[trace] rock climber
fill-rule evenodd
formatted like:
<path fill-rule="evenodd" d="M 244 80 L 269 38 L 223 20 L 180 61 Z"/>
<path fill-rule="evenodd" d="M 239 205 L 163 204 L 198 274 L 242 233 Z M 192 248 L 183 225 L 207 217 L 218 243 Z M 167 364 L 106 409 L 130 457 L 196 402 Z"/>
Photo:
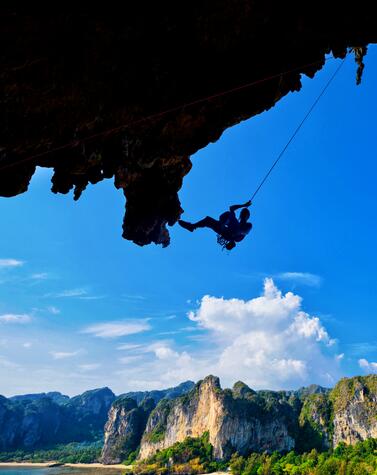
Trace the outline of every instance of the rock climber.
<path fill-rule="evenodd" d="M 209 216 L 195 223 L 191 223 L 183 220 L 178 221 L 183 228 L 191 232 L 199 228 L 208 228 L 217 233 L 217 241 L 222 247 L 228 250 L 232 250 L 236 245 L 236 244 L 244 239 L 252 229 L 252 223 L 248 221 L 250 216 L 250 212 L 248 208 L 251 204 L 250 200 L 243 204 L 230 206 L 229 210 L 220 215 L 219 219 L 217 220 Z M 235 212 L 235 211 L 242 208 L 238 219 Z"/>

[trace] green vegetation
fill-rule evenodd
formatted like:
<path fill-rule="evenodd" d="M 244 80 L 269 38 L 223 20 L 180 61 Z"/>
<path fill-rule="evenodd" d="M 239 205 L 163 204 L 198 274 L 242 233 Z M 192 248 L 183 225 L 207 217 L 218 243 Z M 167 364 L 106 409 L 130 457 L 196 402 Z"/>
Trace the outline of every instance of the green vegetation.
<path fill-rule="evenodd" d="M 158 422 L 157 423 L 150 432 L 146 433 L 145 437 L 148 442 L 155 443 L 159 442 L 164 439 L 167 423 L 167 419 L 171 410 L 172 404 L 172 400 L 162 399 L 158 404 L 151 414 L 152 419 L 156 418 Z"/>
<path fill-rule="evenodd" d="M 299 454 L 292 451 L 283 455 L 276 452 L 271 454 L 252 453 L 247 458 L 234 453 L 229 462 L 219 462 L 213 459 L 213 448 L 209 441 L 209 436 L 206 432 L 201 438 L 187 438 L 184 442 L 178 443 L 167 449 L 158 452 L 147 460 L 136 462 L 132 470 L 135 475 L 195 475 L 201 473 L 209 473 L 230 468 L 232 475 L 377 475 L 377 439 L 369 439 L 352 446 L 341 444 L 334 450 L 321 453 L 314 449 L 309 452 Z"/>
<path fill-rule="evenodd" d="M 227 463 L 215 461 L 213 457 L 213 448 L 209 441 L 209 435 L 207 431 L 199 438 L 194 438 L 188 437 L 185 441 L 177 443 L 167 449 L 158 452 L 153 456 L 146 460 L 140 461 L 135 464 L 132 471 L 137 475 L 153 475 L 176 474 L 184 475 L 215 472 L 213 471 L 223 470 L 227 467 Z"/>
<path fill-rule="evenodd" d="M 92 443 L 88 444 L 84 443 L 71 443 L 64 445 L 58 445 L 48 449 L 38 450 L 21 450 L 21 449 L 11 452 L 0 452 L 0 462 L 32 462 L 37 463 L 49 461 L 54 461 L 62 463 L 91 463 L 96 462 L 99 460 L 101 453 L 101 443 Z"/>
<path fill-rule="evenodd" d="M 259 454 L 253 453 L 248 457 L 244 457 L 234 454 L 231 459 L 230 464 L 232 475 L 373 475 L 377 474 L 377 439 L 370 439 L 352 446 L 348 446 L 341 444 L 333 451 L 319 453 L 314 449 L 308 453 L 298 454 L 292 451 L 285 455 L 276 453 L 270 454 Z"/>
<path fill-rule="evenodd" d="M 367 400 L 367 405 L 372 406 L 369 408 L 376 410 L 376 406 L 373 398 L 369 398 L 369 394 L 377 394 L 377 375 L 369 375 L 364 377 L 360 376 L 351 378 L 342 378 L 330 393 L 330 399 L 336 412 L 346 409 L 347 406 L 357 393 L 362 391 Z"/>
<path fill-rule="evenodd" d="M 298 440 L 298 444 L 295 448 L 300 452 L 307 452 L 314 448 L 319 451 L 329 449 L 332 430 L 332 406 L 325 394 L 318 393 L 307 396 L 304 401 L 299 417 L 299 422 L 300 430 Z"/>

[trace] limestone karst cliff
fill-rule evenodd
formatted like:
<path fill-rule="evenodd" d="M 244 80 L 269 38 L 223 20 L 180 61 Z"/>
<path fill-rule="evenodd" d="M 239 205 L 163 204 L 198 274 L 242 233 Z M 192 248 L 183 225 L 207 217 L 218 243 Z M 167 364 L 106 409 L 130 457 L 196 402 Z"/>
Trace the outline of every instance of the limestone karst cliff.
<path fill-rule="evenodd" d="M 176 442 L 182 441 L 188 436 L 199 437 L 205 432 L 209 432 L 209 440 L 214 448 L 214 456 L 220 459 L 228 457 L 234 452 L 247 453 L 254 450 L 281 451 L 288 451 L 294 447 L 295 443 L 293 436 L 294 429 L 290 422 L 296 418 L 294 407 L 290 405 L 288 401 L 276 398 L 276 404 L 265 405 L 266 400 L 260 400 L 257 394 L 244 385 L 240 388 L 242 382 L 238 384 L 233 391 L 221 389 L 219 379 L 213 376 L 209 376 L 195 386 L 187 396 L 171 401 L 165 401 L 157 406 L 150 416 L 141 442 L 139 458 L 144 459 L 154 454 L 158 450 L 171 446 Z"/>
<path fill-rule="evenodd" d="M 0 395 L 0 451 L 10 451 L 20 449 L 32 449 L 46 447 L 61 443 L 101 440 L 104 425 L 107 419 L 107 415 L 115 396 L 109 388 L 101 388 L 85 392 L 81 395 L 71 398 L 64 396 L 59 393 L 53 393 L 19 396 L 8 399 Z"/>
<path fill-rule="evenodd" d="M 138 447 L 147 422 L 148 416 L 155 406 L 153 399 L 144 399 L 139 406 L 135 400 L 123 397 L 117 399 L 110 409 L 107 422 L 104 429 L 104 444 L 101 459 L 104 464 L 113 464 L 120 463 L 128 458 L 131 452 L 135 451 Z"/>
<path fill-rule="evenodd" d="M 113 463 L 112 454 L 116 453 L 114 460 L 127 455 L 129 451 L 133 450 L 138 447 L 150 412 L 158 401 L 164 398 L 178 397 L 193 388 L 194 382 L 186 381 L 175 387 L 157 391 L 128 393 L 117 397 L 109 388 L 101 388 L 87 391 L 80 395 L 71 398 L 58 392 L 19 395 L 8 398 L 0 396 L 0 452 L 11 452 L 17 450 L 36 450 L 50 448 L 57 444 L 64 444 L 76 442 L 94 443 L 97 447 L 105 436 L 105 457 L 109 463 Z M 125 441 L 124 437 L 126 433 L 131 436 Z M 107 436 L 109 431 L 112 435 Z"/>
<path fill-rule="evenodd" d="M 288 93 L 301 89 L 301 73 L 312 77 L 324 65 L 326 52 L 343 58 L 348 47 L 365 45 L 377 41 L 377 19 L 370 12 L 370 2 L 361 0 L 355 8 L 346 8 L 341 0 L 308 2 L 267 2 L 263 0 L 229 0 L 149 2 L 143 0 L 109 8 L 71 9 L 64 5 L 42 14 L 28 8 L 1 6 L 0 37 L 2 47 L 0 85 L 2 92 L 0 115 L 0 196 L 10 197 L 26 191 L 37 166 L 53 168 L 52 189 L 53 193 L 68 193 L 73 189 L 77 200 L 88 185 L 112 178 L 116 187 L 122 190 L 126 198 L 126 211 L 123 224 L 123 237 L 141 245 L 152 243 L 169 244 L 168 226 L 173 225 L 183 212 L 177 193 L 191 167 L 190 156 L 209 143 L 217 140 L 225 129 L 241 121 L 267 110 Z M 244 85 L 256 82 L 256 86 L 240 89 Z M 235 89 L 232 94 L 222 94 Z"/>
<path fill-rule="evenodd" d="M 344 378 L 335 387 L 330 396 L 333 406 L 333 445 L 335 446 L 342 442 L 349 444 L 354 444 L 359 441 L 369 438 L 377 438 L 377 375 L 371 375 L 366 377 Z"/>
<path fill-rule="evenodd" d="M 199 438 L 206 432 L 214 449 L 214 456 L 219 459 L 225 459 L 235 452 L 246 454 L 253 451 L 260 452 L 287 451 L 294 449 L 300 452 L 315 449 L 319 451 L 337 446 L 341 441 L 350 444 L 371 437 L 376 437 L 377 397 L 377 375 L 342 379 L 332 390 L 313 385 L 296 391 L 254 391 L 242 382 L 236 383 L 232 389 L 221 389 L 218 377 L 210 376 L 201 381 L 186 395 L 170 400 L 161 400 L 150 414 L 142 436 L 138 433 L 140 446 L 139 459 L 145 459 L 166 448 L 189 437 Z M 110 413 L 112 419 L 122 418 L 121 412 Z M 116 438 L 109 438 L 110 443 L 115 446 Z M 123 420 L 126 425 L 128 416 L 126 413 Z"/>
<path fill-rule="evenodd" d="M 232 389 L 222 389 L 218 378 L 210 376 L 199 382 L 188 392 L 191 382 L 156 393 L 152 392 L 159 401 L 146 396 L 152 393 L 127 393 L 135 395 L 134 400 L 126 395 L 117 397 L 107 388 L 87 392 L 72 399 L 57 393 L 20 396 L 8 399 L 0 396 L 0 452 L 22 449 L 34 450 L 74 441 L 94 441 L 98 444 L 104 435 L 104 442 L 101 460 L 107 464 L 119 463 L 136 454 L 141 460 L 188 437 L 200 438 L 205 434 L 212 446 L 214 456 L 218 459 L 227 459 L 235 450 L 239 453 L 285 451 L 309 452 L 313 449 L 320 451 L 336 446 L 341 442 L 352 444 L 370 438 L 377 438 L 377 374 L 363 377 L 344 378 L 331 390 L 314 385 L 294 391 L 254 391 L 242 382 L 237 382 Z M 171 394 L 179 395 L 169 400 Z"/>

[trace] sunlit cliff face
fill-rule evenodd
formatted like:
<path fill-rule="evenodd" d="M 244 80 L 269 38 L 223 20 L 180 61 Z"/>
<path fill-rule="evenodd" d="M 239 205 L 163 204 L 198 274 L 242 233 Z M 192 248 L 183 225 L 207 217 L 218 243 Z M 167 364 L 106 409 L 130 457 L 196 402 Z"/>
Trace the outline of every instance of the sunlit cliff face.
<path fill-rule="evenodd" d="M 169 245 L 169 235 L 166 225 L 173 225 L 183 212 L 177 194 L 191 166 L 190 155 L 218 138 L 226 128 L 268 109 L 290 91 L 299 90 L 301 73 L 311 77 L 324 65 L 326 52 L 342 58 L 349 47 L 377 41 L 377 20 L 360 1 L 357 9 L 346 9 L 341 1 L 308 3 L 265 2 L 261 0 L 218 0 L 195 4 L 191 2 L 136 2 L 125 11 L 58 12 L 41 15 L 3 7 L 0 17 L 0 32 L 3 49 L 0 79 L 3 96 L 0 112 L 0 196 L 10 197 L 26 191 L 37 166 L 53 168 L 52 191 L 59 194 L 73 191 L 77 200 L 88 184 L 114 177 L 115 187 L 123 189 L 127 201 L 122 236 L 140 245 L 153 243 Z"/>

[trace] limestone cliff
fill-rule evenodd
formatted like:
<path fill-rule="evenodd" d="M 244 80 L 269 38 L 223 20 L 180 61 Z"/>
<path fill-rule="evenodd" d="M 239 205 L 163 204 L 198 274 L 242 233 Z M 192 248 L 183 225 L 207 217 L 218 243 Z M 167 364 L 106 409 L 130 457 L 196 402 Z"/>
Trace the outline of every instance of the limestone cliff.
<path fill-rule="evenodd" d="M 109 388 L 101 388 L 85 392 L 81 395 L 71 398 L 55 393 L 22 395 L 11 398 L 0 397 L 0 451 L 10 451 L 20 449 L 31 449 L 49 447 L 58 443 L 81 442 L 92 442 L 101 439 L 108 412 L 115 396 Z"/>
<path fill-rule="evenodd" d="M 107 464 L 113 464 L 120 463 L 126 459 L 139 446 L 141 438 L 145 428 L 148 417 L 155 405 L 153 399 L 145 399 L 139 407 L 134 399 L 122 397 L 117 399 L 110 409 L 107 422 L 104 431 L 104 445 L 101 458 L 102 463 Z"/>
<path fill-rule="evenodd" d="M 332 407 L 328 395 L 329 391 L 310 394 L 304 395 L 303 403 L 299 418 L 299 435 L 297 441 L 297 448 L 301 451 L 309 451 L 314 448 L 320 451 L 329 449 L 332 445 L 331 437 L 332 429 L 332 424 L 331 420 L 332 414 Z"/>
<path fill-rule="evenodd" d="M 349 444 L 353 444 L 359 441 L 369 438 L 377 438 L 377 375 L 370 375 L 365 377 L 343 378 L 335 387 L 330 396 L 333 406 L 334 415 L 333 418 L 333 445 L 335 446 L 342 442 Z"/>
<path fill-rule="evenodd" d="M 142 438 L 139 457 L 143 459 L 152 455 L 157 451 L 184 440 L 187 436 L 200 437 L 205 432 L 209 432 L 209 440 L 214 448 L 214 456 L 219 459 L 228 457 L 233 452 L 246 453 L 253 450 L 282 451 L 287 451 L 293 448 L 295 444 L 293 437 L 289 433 L 289 418 L 293 416 L 293 408 L 287 403 L 282 401 L 272 408 L 263 407 L 259 402 L 257 394 L 245 386 L 241 392 L 237 386 L 234 392 L 221 389 L 218 378 L 209 375 L 204 381 L 199 382 L 191 392 L 184 396 L 172 401 L 161 401 L 150 415 L 145 432 Z"/>

